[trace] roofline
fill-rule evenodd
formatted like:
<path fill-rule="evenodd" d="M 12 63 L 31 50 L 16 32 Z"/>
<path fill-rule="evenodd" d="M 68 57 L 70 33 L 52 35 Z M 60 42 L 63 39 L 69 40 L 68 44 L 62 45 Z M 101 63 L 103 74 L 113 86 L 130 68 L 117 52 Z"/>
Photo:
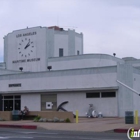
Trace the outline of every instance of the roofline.
<path fill-rule="evenodd" d="M 34 28 L 40 28 L 38 27 L 42 28 L 46 28 L 48 27 L 37 26 L 35 27 L 28 27 L 27 29 L 27 27 L 23 29 L 14 30 L 6 35 L 5 34 L 4 38 L 10 34 L 15 33 L 13 32 L 24 30 Z"/>
<path fill-rule="evenodd" d="M 108 57 L 109 58 L 113 58 L 114 60 L 118 60 L 124 62 L 125 62 L 123 59 L 116 57 L 113 56 L 108 54 L 102 54 L 95 53 L 91 54 L 86 54 L 74 55 L 59 57 L 49 57 L 50 62 L 54 59 L 61 60 L 65 59 L 64 60 L 67 58 L 71 59 L 69 58 L 75 58 L 80 57 L 78 58 L 85 56 L 92 56 L 90 57 L 95 56 L 100 56 L 100 60 L 102 56 Z"/>
<path fill-rule="evenodd" d="M 55 30 L 52 28 L 52 29 L 48 27 L 44 27 L 43 25 L 43 27 L 41 26 L 29 27 L 27 26 L 26 28 L 22 29 L 14 30 L 3 37 L 4 38 L 10 34 L 11 34 L 17 31 L 20 31 L 28 29 L 37 28 L 45 28 L 49 30 L 53 30 L 56 32 L 60 30 Z M 68 32 L 69 30 L 73 31 L 76 31 L 74 30 L 68 29 L 68 30 L 64 30 L 60 32 Z M 74 32 L 80 35 L 83 35 L 83 33 L 80 33 Z"/>
<path fill-rule="evenodd" d="M 112 66 L 107 66 L 95 67 L 81 68 L 69 69 L 55 70 L 46 71 L 32 72 L 29 71 L 29 72 L 24 71 L 20 72 L 20 71 L 16 73 L 17 72 L 13 73 L 0 75 L 0 78 L 2 76 L 6 76 L 19 75 L 28 74 L 32 74 L 43 73 L 41 74 L 45 73 L 49 73 L 62 72 L 75 70 L 79 70 L 92 69 L 97 69 L 101 68 L 99 69 L 106 68 L 117 68 L 117 65 L 110 65 Z"/>
<path fill-rule="evenodd" d="M 46 89 L 42 90 L 30 90 L 18 91 L 20 90 L 16 91 L 0 91 L 0 94 L 12 94 L 13 93 L 15 94 L 26 93 L 24 94 L 29 93 L 47 93 L 45 92 L 50 93 L 55 93 L 70 92 L 86 92 L 93 91 L 97 91 L 101 90 L 99 91 L 110 90 L 117 90 L 120 88 L 117 86 L 113 86 L 115 87 L 102 87 L 88 88 L 75 88 L 71 89 L 73 88 L 59 89 L 52 89 L 44 90 Z"/>

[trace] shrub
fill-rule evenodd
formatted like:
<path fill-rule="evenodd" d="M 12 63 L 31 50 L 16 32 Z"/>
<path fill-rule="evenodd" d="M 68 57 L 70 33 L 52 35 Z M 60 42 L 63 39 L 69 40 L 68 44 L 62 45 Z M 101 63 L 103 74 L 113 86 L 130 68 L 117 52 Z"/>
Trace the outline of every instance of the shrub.
<path fill-rule="evenodd" d="M 66 123 L 70 123 L 71 122 L 69 118 L 68 117 L 65 121 Z"/>
<path fill-rule="evenodd" d="M 61 120 L 59 118 L 55 117 L 54 117 L 53 121 L 55 122 L 59 122 Z"/>
<path fill-rule="evenodd" d="M 41 117 L 40 116 L 36 116 L 33 121 L 37 122 L 38 121 L 39 121 Z"/>

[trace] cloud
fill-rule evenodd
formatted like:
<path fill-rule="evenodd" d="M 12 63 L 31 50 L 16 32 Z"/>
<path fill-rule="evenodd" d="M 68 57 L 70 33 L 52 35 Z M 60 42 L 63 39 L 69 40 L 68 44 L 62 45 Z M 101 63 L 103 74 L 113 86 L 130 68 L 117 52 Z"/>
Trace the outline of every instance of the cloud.
<path fill-rule="evenodd" d="M 137 8 L 135 7 L 139 8 L 140 6 L 140 1 L 138 0 L 99 0 L 101 3 L 108 4 L 112 6 L 120 6 L 118 7 L 122 6 L 133 7 Z"/>
<path fill-rule="evenodd" d="M 75 28 L 77 32 L 83 32 L 84 38 L 84 53 L 104 53 L 111 54 L 111 56 L 115 51 L 118 57 L 132 56 L 135 57 L 140 58 L 139 53 L 139 48 L 140 40 L 139 42 L 140 30 L 140 1 L 138 0 L 77 0 L 19 0 L 0 0 L 0 17 L 1 21 L 0 28 L 1 32 L 0 37 L 0 56 L 3 56 L 3 46 L 4 48 L 3 40 L 3 36 L 14 30 L 22 29 L 27 27 L 42 26 L 47 26 L 58 25 L 65 28 L 71 28 L 71 29 Z"/>

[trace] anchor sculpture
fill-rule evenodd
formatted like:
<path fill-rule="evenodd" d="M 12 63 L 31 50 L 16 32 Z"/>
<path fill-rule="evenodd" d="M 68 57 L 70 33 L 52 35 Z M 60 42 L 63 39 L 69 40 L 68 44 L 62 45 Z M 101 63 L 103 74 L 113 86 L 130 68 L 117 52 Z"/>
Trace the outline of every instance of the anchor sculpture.
<path fill-rule="evenodd" d="M 64 105 L 68 103 L 68 101 L 64 101 L 66 102 L 63 102 L 58 106 L 57 111 L 62 110 L 67 112 L 67 110 L 62 107 Z M 73 113 L 75 119 L 76 116 L 75 113 L 74 115 Z"/>

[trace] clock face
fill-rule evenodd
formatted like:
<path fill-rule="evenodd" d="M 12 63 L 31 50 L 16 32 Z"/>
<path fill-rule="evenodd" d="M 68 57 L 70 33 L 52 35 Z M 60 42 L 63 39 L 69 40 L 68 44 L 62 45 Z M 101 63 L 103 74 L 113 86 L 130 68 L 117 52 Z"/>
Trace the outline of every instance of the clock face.
<path fill-rule="evenodd" d="M 32 54 L 33 52 L 34 54 L 35 49 L 34 51 L 35 46 L 34 42 L 29 38 L 25 37 L 26 38 L 23 38 L 19 41 L 18 46 L 18 52 L 21 57 L 26 57 L 24 58 L 31 56 Z"/>

